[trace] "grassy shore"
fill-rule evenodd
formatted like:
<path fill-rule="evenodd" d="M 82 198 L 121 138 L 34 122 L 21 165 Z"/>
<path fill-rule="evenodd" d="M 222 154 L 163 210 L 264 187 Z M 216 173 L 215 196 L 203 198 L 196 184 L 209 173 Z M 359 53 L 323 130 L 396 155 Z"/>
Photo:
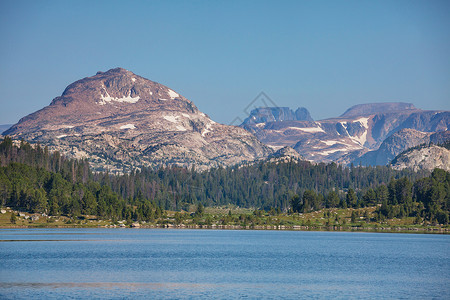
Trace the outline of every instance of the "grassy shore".
<path fill-rule="evenodd" d="M 199 215 L 192 211 L 180 212 L 167 211 L 160 219 L 137 222 L 130 220 L 101 220 L 94 216 L 79 216 L 75 217 L 63 216 L 49 216 L 16 211 L 4 207 L 0 216 L 0 228 L 96 228 L 100 227 L 111 228 L 129 227 L 150 228 L 183 228 L 206 229 L 238 229 L 261 230 L 304 230 L 390 232 L 433 233 L 450 233 L 450 225 L 431 224 L 413 217 L 409 217 L 401 219 L 388 219 L 376 222 L 375 207 L 370 207 L 355 209 L 350 208 L 344 209 L 330 208 L 303 214 L 298 213 L 292 214 L 260 211 L 235 207 L 214 207 L 206 208 L 203 214 Z M 13 213 L 16 217 L 11 217 Z"/>

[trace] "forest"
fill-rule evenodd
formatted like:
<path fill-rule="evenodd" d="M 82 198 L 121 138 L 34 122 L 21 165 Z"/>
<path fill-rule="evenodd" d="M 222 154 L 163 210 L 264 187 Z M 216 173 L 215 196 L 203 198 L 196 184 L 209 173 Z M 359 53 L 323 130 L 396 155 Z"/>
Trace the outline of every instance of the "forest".
<path fill-rule="evenodd" d="M 25 141 L 15 142 L 6 136 L 0 144 L 0 204 L 26 211 L 69 216 L 92 215 L 113 220 L 151 221 L 162 216 L 167 211 L 189 211 L 189 207 L 195 206 L 218 207 L 230 205 L 257 210 L 290 213 L 305 213 L 327 208 L 360 208 L 377 205 L 376 213 L 378 221 L 388 218 L 414 216 L 442 224 L 448 224 L 450 205 L 450 173 L 437 169 L 432 172 L 414 172 L 410 170 L 396 171 L 386 166 L 368 167 L 355 166 L 345 167 L 335 164 L 314 164 L 306 161 L 298 162 L 272 162 L 262 161 L 250 164 L 199 172 L 192 168 L 166 167 L 157 169 L 143 168 L 127 174 L 92 173 L 87 160 L 70 159 L 57 152 L 50 152 L 39 144 L 32 146 Z"/>

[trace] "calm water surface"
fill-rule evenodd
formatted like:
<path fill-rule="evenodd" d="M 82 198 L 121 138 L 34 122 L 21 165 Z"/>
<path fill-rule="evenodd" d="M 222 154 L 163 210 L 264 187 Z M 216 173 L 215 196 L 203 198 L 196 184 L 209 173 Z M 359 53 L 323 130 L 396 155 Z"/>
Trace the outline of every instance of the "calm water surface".
<path fill-rule="evenodd" d="M 247 298 L 296 299 L 300 298 L 377 299 L 381 298 L 410 299 L 450 299 L 450 235 L 367 233 L 330 232 L 258 231 L 128 229 L 2 229 L 0 233 L 0 299 L 50 299 L 71 298 L 75 299 L 96 298 L 119 299 L 130 298 L 134 299 Z"/>

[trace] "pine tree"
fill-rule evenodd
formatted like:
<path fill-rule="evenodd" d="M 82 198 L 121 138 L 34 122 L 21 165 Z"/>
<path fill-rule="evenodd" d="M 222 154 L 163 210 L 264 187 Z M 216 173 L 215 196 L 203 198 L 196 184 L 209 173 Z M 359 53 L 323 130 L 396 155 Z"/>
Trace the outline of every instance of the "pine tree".
<path fill-rule="evenodd" d="M 350 188 L 347 193 L 346 198 L 347 204 L 351 207 L 356 207 L 357 205 L 357 200 L 358 200 L 354 190 L 351 188 Z"/>
<path fill-rule="evenodd" d="M 17 217 L 16 217 L 15 213 L 11 213 L 10 221 L 12 224 L 16 224 Z"/>

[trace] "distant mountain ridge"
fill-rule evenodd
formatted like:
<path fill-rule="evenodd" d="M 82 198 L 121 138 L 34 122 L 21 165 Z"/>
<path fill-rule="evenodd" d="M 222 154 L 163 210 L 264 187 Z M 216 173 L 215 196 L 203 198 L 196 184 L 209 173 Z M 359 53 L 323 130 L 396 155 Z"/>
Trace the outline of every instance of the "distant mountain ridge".
<path fill-rule="evenodd" d="M 359 104 L 351 107 L 343 113 L 340 117 L 345 118 L 359 116 L 363 116 L 375 114 L 380 113 L 392 112 L 396 112 L 408 110 L 418 110 L 412 103 L 394 102 L 387 102 L 385 103 L 377 103 Z"/>
<path fill-rule="evenodd" d="M 335 162 L 344 164 L 385 165 L 398 154 L 409 147 L 414 146 L 422 142 L 425 136 L 429 137 L 432 133 L 447 131 L 450 123 L 450 111 L 426 111 L 415 108 L 411 103 L 397 103 L 377 103 L 356 105 L 347 110 L 341 117 L 315 121 L 306 121 L 288 120 L 280 118 L 266 118 L 256 117 L 252 114 L 240 125 L 253 133 L 263 142 L 276 150 L 287 146 L 291 147 L 308 160 L 319 162 Z M 273 107 L 259 110 L 259 112 L 275 111 Z M 380 152 L 372 153 L 368 151 L 376 151 L 380 147 Z M 383 145 L 385 139 L 387 144 Z M 392 143 L 401 143 L 396 145 Z"/>
<path fill-rule="evenodd" d="M 218 124 L 197 108 L 194 103 L 170 88 L 142 77 L 122 68 L 115 68 L 77 81 L 69 85 L 59 97 L 54 98 L 48 106 L 23 118 L 3 133 L 15 139 L 22 139 L 47 146 L 52 150 L 58 150 L 69 157 L 87 158 L 95 171 L 108 170 L 118 172 L 125 172 L 142 167 L 154 167 L 174 165 L 200 169 L 246 163 L 263 159 L 294 158 L 298 160 L 304 159 L 316 162 L 335 162 L 340 164 L 385 165 L 404 150 L 421 143 L 437 140 L 446 142 L 449 138 L 450 111 L 425 111 L 403 102 L 360 104 L 349 108 L 339 117 L 315 121 L 305 107 L 299 107 L 295 111 L 287 107 L 262 107 L 254 109 L 239 127 Z"/>

